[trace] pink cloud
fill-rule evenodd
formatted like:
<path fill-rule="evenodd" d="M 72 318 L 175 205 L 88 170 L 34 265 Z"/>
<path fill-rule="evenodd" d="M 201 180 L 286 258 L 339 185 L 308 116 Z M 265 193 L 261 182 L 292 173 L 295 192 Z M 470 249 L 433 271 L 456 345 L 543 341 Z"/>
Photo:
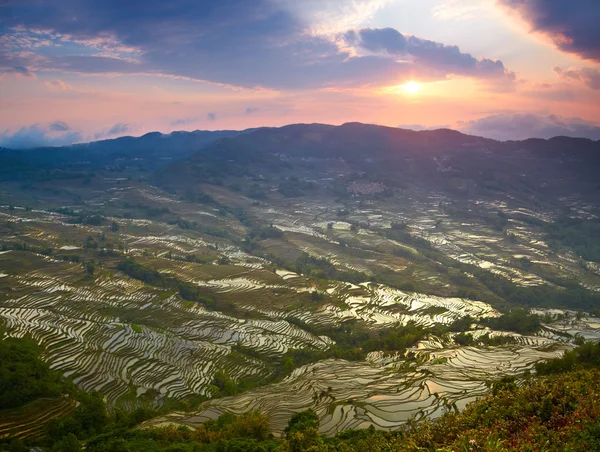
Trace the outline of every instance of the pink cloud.
<path fill-rule="evenodd" d="M 47 81 L 43 84 L 47 87 L 53 90 L 64 91 L 70 91 L 74 90 L 74 87 L 67 83 L 57 79 L 58 80 Z"/>

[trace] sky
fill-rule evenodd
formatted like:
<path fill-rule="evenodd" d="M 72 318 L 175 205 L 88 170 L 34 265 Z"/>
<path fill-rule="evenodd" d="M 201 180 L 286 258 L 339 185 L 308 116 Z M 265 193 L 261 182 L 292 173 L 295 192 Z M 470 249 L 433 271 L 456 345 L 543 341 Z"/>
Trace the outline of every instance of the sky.
<path fill-rule="evenodd" d="M 503 140 L 568 135 L 600 140 L 600 0 L 124 0 L 0 0 L 0 146 L 16 148 L 76 143 L 156 131 L 240 129 L 300 123 L 340 124 L 353 121 L 414 129 L 447 128 Z"/>

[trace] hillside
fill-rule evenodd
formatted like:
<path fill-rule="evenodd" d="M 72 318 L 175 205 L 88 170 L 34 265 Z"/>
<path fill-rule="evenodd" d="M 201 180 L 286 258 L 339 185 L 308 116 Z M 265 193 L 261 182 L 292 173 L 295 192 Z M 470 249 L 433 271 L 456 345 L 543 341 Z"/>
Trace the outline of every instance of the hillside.
<path fill-rule="evenodd" d="M 39 358 L 85 393 L 97 392 L 111 413 L 150 409 L 157 417 L 147 425 L 178 424 L 197 430 L 208 420 L 229 424 L 232 415 L 250 417 L 280 440 L 292 415 L 312 408 L 318 419 L 318 432 L 330 438 L 350 428 L 401 432 L 406 424 L 439 418 L 451 407 L 461 410 L 490 391 L 489 383 L 510 376 L 520 381 L 542 361 L 557 358 L 583 341 L 600 340 L 600 238 L 597 142 L 564 138 L 503 143 L 446 130 L 417 132 L 352 123 L 337 127 L 317 124 L 255 130 L 227 138 L 207 132 L 205 146 L 188 134 L 130 138 L 78 148 L 0 152 L 0 159 L 27 156 L 27 170 L 15 163 L 0 183 L 0 332 L 11 338 L 31 337 L 40 347 Z M 14 411 L 11 415 L 21 427 L 38 421 Z"/>
<path fill-rule="evenodd" d="M 272 185 L 281 178 L 297 177 L 313 180 L 319 188 L 334 188 L 336 179 L 343 179 L 354 173 L 362 180 L 384 184 L 387 189 L 405 190 L 418 189 L 460 199 L 482 196 L 490 199 L 503 200 L 511 197 L 522 203 L 548 203 L 559 197 L 576 193 L 590 200 L 597 200 L 598 182 L 593 169 L 600 164 L 600 143 L 588 140 L 559 137 L 548 140 L 529 140 L 518 142 L 502 142 L 466 135 L 452 130 L 414 131 L 354 123 L 349 123 L 338 127 L 316 124 L 309 125 L 301 124 L 274 129 L 262 129 L 252 133 L 226 139 L 208 146 L 181 163 L 176 163 L 159 172 L 157 181 L 163 186 L 175 189 L 216 178 L 226 184 L 241 177 L 251 179 L 260 176 L 259 186 Z M 328 194 L 343 196 L 339 189 Z"/>
<path fill-rule="evenodd" d="M 51 179 L 71 179 L 80 175 L 92 173 L 100 168 L 116 168 L 133 165 L 141 170 L 150 171 L 174 159 L 185 157 L 194 152 L 220 139 L 233 136 L 245 132 L 231 131 L 204 131 L 198 130 L 190 132 L 173 132 L 169 134 L 154 132 L 138 137 L 129 136 L 61 147 L 32 148 L 20 150 L 0 149 L 0 180 L 14 180 L 29 181 L 42 178 Z"/>
<path fill-rule="evenodd" d="M 579 346 L 565 356 L 536 366 L 539 376 L 526 376 L 518 380 L 508 377 L 490 382 L 491 393 L 458 412 L 455 406 L 447 405 L 445 414 L 436 420 L 417 423 L 411 421 L 394 433 L 373 429 L 342 431 L 331 437 L 319 435 L 320 419 L 312 408 L 292 415 L 281 438 L 275 438 L 270 431 L 268 418 L 258 410 L 239 415 L 226 414 L 195 427 L 165 423 L 157 426 L 155 421 L 140 423 L 158 413 L 150 409 L 139 409 L 131 413 L 116 412 L 111 414 L 98 398 L 75 391 L 74 396 L 81 401 L 69 411 L 55 412 L 53 416 L 38 423 L 35 434 L 26 434 L 13 423 L 10 412 L 2 411 L 0 430 L 5 438 L 8 424 L 19 434 L 7 440 L 0 437 L 0 450 L 14 451 L 25 449 L 24 443 L 46 446 L 57 452 L 86 450 L 93 452 L 134 451 L 196 451 L 301 452 L 305 451 L 336 452 L 359 450 L 382 451 L 453 451 L 457 450 L 504 451 L 540 450 L 549 451 L 579 451 L 596 450 L 600 443 L 599 408 L 596 403 L 600 396 L 600 345 L 588 342 Z M 29 369 L 44 367 L 27 340 L 12 340 L 0 344 L 2 355 L 20 353 L 29 364 L 19 370 L 23 377 L 28 378 Z M 39 382 L 60 383 L 64 393 L 69 388 L 68 382 L 46 374 Z M 1 387 L 0 396 L 4 399 L 18 395 L 13 387 Z M 50 390 L 49 394 L 40 393 L 36 395 L 56 395 Z"/>

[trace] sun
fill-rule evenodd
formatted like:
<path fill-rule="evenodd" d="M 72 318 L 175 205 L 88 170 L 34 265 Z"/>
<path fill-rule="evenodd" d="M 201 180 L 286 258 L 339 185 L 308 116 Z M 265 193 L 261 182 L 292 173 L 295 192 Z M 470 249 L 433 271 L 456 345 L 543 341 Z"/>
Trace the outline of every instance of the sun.
<path fill-rule="evenodd" d="M 418 83 L 414 81 L 409 81 L 402 85 L 401 86 L 402 90 L 407 94 L 411 95 L 415 95 L 419 92 L 421 88 L 421 84 Z"/>

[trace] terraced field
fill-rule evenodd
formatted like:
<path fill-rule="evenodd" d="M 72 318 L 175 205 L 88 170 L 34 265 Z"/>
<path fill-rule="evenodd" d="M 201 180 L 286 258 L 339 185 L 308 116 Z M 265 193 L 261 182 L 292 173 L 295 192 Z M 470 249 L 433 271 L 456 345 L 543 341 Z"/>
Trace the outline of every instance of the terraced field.
<path fill-rule="evenodd" d="M 381 285 L 351 285 L 333 282 L 328 291 L 339 304 L 292 309 L 296 294 L 308 292 L 304 278 L 286 271 L 275 273 L 227 265 L 227 270 L 246 273 L 246 277 L 212 279 L 214 271 L 225 270 L 219 266 L 172 262 L 163 270 L 189 277 L 200 287 L 208 287 L 216 296 L 256 299 L 254 303 L 239 304 L 239 309 L 246 314 L 241 318 L 209 310 L 116 273 L 104 273 L 86 280 L 80 265 L 60 261 L 41 255 L 12 250 L 0 254 L 0 271 L 5 275 L 0 281 L 0 288 L 7 296 L 0 305 L 0 317 L 9 335 L 18 337 L 29 335 L 46 347 L 45 357 L 55 369 L 74 377 L 74 381 L 86 390 L 99 390 L 111 404 L 127 404 L 148 391 L 164 396 L 179 398 L 198 393 L 206 395 L 213 374 L 222 369 L 227 371 L 233 378 L 252 375 L 266 375 L 268 371 L 260 360 L 247 358 L 232 353 L 231 346 L 238 345 L 256 350 L 265 355 L 282 355 L 291 348 L 325 349 L 333 341 L 326 336 L 317 337 L 284 320 L 291 316 L 310 323 L 335 325 L 348 318 L 358 318 L 370 325 L 413 321 L 421 324 L 447 323 L 466 314 L 484 316 L 496 312 L 485 303 L 404 293 Z M 419 315 L 419 311 L 433 306 L 443 308 L 444 313 L 433 315 Z M 278 305 L 270 304 L 266 310 L 264 300 L 273 292 L 286 292 L 277 297 Z M 16 261 L 32 271 L 14 274 Z M 392 311 L 399 305 L 408 313 L 398 314 Z"/>
<path fill-rule="evenodd" d="M 327 360 L 298 369 L 283 382 L 233 397 L 228 397 L 209 402 L 194 414 L 178 412 L 151 421 L 148 425 L 160 425 L 166 423 L 184 424 L 193 428 L 208 419 L 213 419 L 226 412 L 240 413 L 255 409 L 268 413 L 273 431 L 282 433 L 291 415 L 308 407 L 314 408 L 321 418 L 321 433 L 330 434 L 349 428 L 366 428 L 372 425 L 380 429 L 394 429 L 408 421 L 437 417 L 446 410 L 460 409 L 488 391 L 486 383 L 501 375 L 518 375 L 532 368 L 535 361 L 560 356 L 568 345 L 548 338 L 516 336 L 517 345 L 498 347 L 457 347 L 432 338 L 409 352 L 417 356 L 416 362 L 406 360 L 401 356 L 385 357 L 378 353 L 371 354 L 366 362 L 351 362 L 340 360 Z"/>
<path fill-rule="evenodd" d="M 77 402 L 67 397 L 63 397 L 59 399 L 39 399 L 19 409 L 7 410 L 0 410 L 0 439 L 7 438 L 17 438 L 22 440 L 26 439 L 28 440 L 42 438 L 46 433 L 46 429 L 49 423 L 53 420 L 62 417 L 67 416 L 77 408 Z"/>
<path fill-rule="evenodd" d="M 75 377 L 74 382 L 86 390 L 94 389 L 103 393 L 111 404 L 128 403 L 148 391 L 154 391 L 157 395 L 178 398 L 198 393 L 205 394 L 216 370 L 226 370 L 233 378 L 252 375 L 263 375 L 267 372 L 259 360 L 240 357 L 231 353 L 231 345 L 238 344 L 259 349 L 262 353 L 282 354 L 290 348 L 326 348 L 328 338 L 318 338 L 280 319 L 236 318 L 183 301 L 166 292 L 160 292 L 128 278 L 104 275 L 89 281 L 81 281 L 81 266 L 18 251 L 10 251 L 0 255 L 0 267 L 6 275 L 0 282 L 2 290 L 8 290 L 10 295 L 0 305 L 0 317 L 9 335 L 18 337 L 29 335 L 46 347 L 45 357 L 54 369 Z M 37 270 L 12 276 L 14 262 L 18 257 Z M 258 287 L 267 287 L 237 279 L 239 291 L 251 293 Z M 217 292 L 231 290 L 230 279 L 220 283 L 208 282 Z"/>
<path fill-rule="evenodd" d="M 236 179 L 237 188 L 226 184 L 198 184 L 184 194 L 150 185 L 141 179 L 101 172 L 92 185 L 39 183 L 35 198 L 24 188 L 9 186 L 12 205 L 31 201 L 35 208 L 0 206 L 0 333 L 16 337 L 30 336 L 44 347 L 43 359 L 85 390 L 98 390 L 111 406 L 129 408 L 148 403 L 160 406 L 170 399 L 213 398 L 216 376 L 223 373 L 236 382 L 252 379 L 254 389 L 229 397 L 208 399 L 193 413 L 175 412 L 151 422 L 150 426 L 172 421 L 194 427 L 225 412 L 239 413 L 258 408 L 270 416 L 273 431 L 281 433 L 291 414 L 313 406 L 321 418 L 321 432 L 329 435 L 346 428 L 396 429 L 406 421 L 438 416 L 446 410 L 459 409 L 487 391 L 489 382 L 505 375 L 520 376 L 538 361 L 561 355 L 577 336 L 600 341 L 600 319 L 581 312 L 535 306 L 545 323 L 539 332 L 528 336 L 485 328 L 486 321 L 500 316 L 512 301 L 483 282 L 476 269 L 500 276 L 512 288 L 551 288 L 559 292 L 574 287 L 593 294 L 600 290 L 600 266 L 565 249 L 557 250 L 546 241 L 545 227 L 567 209 L 572 217 L 593 218 L 598 210 L 576 197 L 559 200 L 560 207 L 523 205 L 521 198 L 475 196 L 458 202 L 446 193 L 409 184 L 381 198 L 340 197 L 337 188 L 356 174 L 345 161 L 337 160 L 298 174 L 297 183 L 314 184 L 310 196 L 284 197 L 278 187 L 281 181 L 254 176 Z M 363 360 L 322 359 L 301 367 L 287 366 L 285 379 L 276 367 L 300 349 L 316 355 L 336 347 L 335 333 L 350 325 L 361 333 L 374 338 L 395 327 L 417 324 L 426 330 L 425 338 L 404 353 L 374 351 Z M 43 421 L 74 408 L 63 399 L 54 411 L 42 409 L 24 425 L 14 412 L 0 428 L 0 435 L 19 430 L 19 435 L 35 435 Z M 463 347 L 450 327 L 464 319 L 475 344 Z M 129 276 L 118 265 L 131 258 L 153 277 Z M 504 345 L 483 345 L 482 338 L 510 337 Z M 257 199 L 245 195 L 253 183 L 266 193 Z M 187 299 L 175 283 L 194 290 Z"/>

